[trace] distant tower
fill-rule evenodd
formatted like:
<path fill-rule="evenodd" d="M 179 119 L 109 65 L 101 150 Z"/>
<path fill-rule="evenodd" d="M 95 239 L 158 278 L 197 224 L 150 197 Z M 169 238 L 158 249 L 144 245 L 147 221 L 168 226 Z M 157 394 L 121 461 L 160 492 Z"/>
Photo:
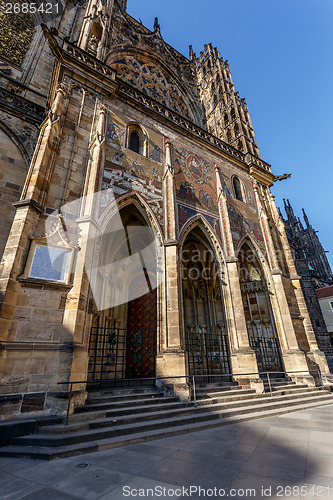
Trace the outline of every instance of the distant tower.
<path fill-rule="evenodd" d="M 304 227 L 300 219 L 295 216 L 294 212 L 289 200 L 284 200 L 284 207 L 287 217 L 284 221 L 288 238 L 296 252 L 296 258 L 304 258 L 312 272 L 313 276 L 316 276 L 317 279 L 323 282 L 322 287 L 333 283 L 333 274 L 325 252 L 319 239 L 317 233 L 310 224 L 308 217 L 303 209 L 303 216 L 306 227 Z M 320 287 L 319 281 L 316 287 Z"/>
<path fill-rule="evenodd" d="M 333 368 L 333 349 L 316 293 L 316 288 L 328 286 L 333 283 L 332 272 L 324 250 L 315 231 L 312 227 L 304 210 L 302 208 L 304 220 L 306 225 L 305 229 L 299 218 L 295 216 L 294 212 L 289 200 L 284 200 L 284 207 L 287 217 L 284 221 L 287 236 L 291 247 L 294 251 L 294 259 L 297 272 L 301 278 L 301 286 L 313 328 L 319 347 L 325 354 L 329 365 Z"/>
<path fill-rule="evenodd" d="M 259 150 L 256 139 L 247 105 L 244 99 L 240 98 L 234 87 L 228 61 L 224 61 L 217 49 L 212 47 L 212 44 L 208 44 L 200 54 L 200 58 L 196 58 L 190 46 L 190 59 L 195 62 L 197 75 L 198 85 L 200 89 L 201 99 L 204 107 L 206 124 L 208 131 L 230 144 L 233 147 L 245 153 L 250 153 L 260 158 Z"/>

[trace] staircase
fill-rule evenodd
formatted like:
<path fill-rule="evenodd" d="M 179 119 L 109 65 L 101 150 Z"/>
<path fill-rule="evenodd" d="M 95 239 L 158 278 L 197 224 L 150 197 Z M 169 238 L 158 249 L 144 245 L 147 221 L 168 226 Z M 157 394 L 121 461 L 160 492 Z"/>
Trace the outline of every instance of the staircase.
<path fill-rule="evenodd" d="M 181 402 L 175 397 L 167 397 L 153 387 L 132 388 L 90 392 L 85 405 L 76 409 L 75 413 L 69 417 L 68 425 L 61 424 L 45 425 L 41 420 L 35 434 L 13 438 L 10 446 L 0 448 L 0 456 L 25 457 L 48 460 L 55 459 L 168 437 L 233 423 L 242 422 L 257 418 L 274 416 L 289 412 L 333 403 L 333 394 L 323 389 L 275 379 L 272 383 L 272 393 L 258 394 L 249 387 L 214 385 L 198 386 L 196 391 L 197 399 L 196 406 L 191 402 Z"/>

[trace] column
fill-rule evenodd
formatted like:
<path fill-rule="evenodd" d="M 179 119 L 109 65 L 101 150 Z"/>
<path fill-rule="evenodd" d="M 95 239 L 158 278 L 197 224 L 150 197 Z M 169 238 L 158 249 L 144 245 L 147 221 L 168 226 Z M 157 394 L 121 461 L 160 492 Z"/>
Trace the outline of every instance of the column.
<path fill-rule="evenodd" d="M 289 373 L 293 380 L 307 383 L 313 385 L 314 381 L 310 374 L 304 353 L 299 349 L 295 331 L 291 316 L 283 282 L 282 271 L 280 270 L 272 237 L 270 231 L 267 215 L 263 207 L 261 200 L 260 185 L 256 183 L 254 190 L 259 215 L 260 223 L 264 238 L 270 270 L 272 282 L 272 286 L 271 303 L 278 335 L 280 342 L 284 365 L 286 372 L 301 372 L 296 374 Z"/>
<path fill-rule="evenodd" d="M 222 229 L 222 239 L 226 261 L 227 286 L 222 286 L 225 305 L 227 328 L 230 342 L 232 369 L 235 374 L 245 374 L 234 377 L 241 384 L 245 384 L 250 383 L 251 387 L 255 388 L 262 393 L 263 387 L 262 381 L 259 378 L 256 357 L 254 352 L 249 345 L 249 340 L 245 318 L 241 291 L 237 261 L 235 254 L 231 231 L 226 197 L 220 174 L 219 167 L 215 164 L 215 170 L 218 198 L 217 198 L 220 216 L 220 222 Z"/>
<path fill-rule="evenodd" d="M 87 302 L 89 298 L 90 286 L 94 277 L 94 271 L 93 267 L 96 250 L 97 239 L 100 234 L 99 228 L 94 216 L 98 206 L 98 196 L 96 192 L 97 180 L 100 170 L 104 166 L 105 132 L 107 110 L 105 106 L 97 102 L 95 120 L 95 132 L 89 147 L 90 155 L 79 216 L 76 220 L 78 227 L 80 249 L 77 260 L 77 264 L 74 275 L 73 287 L 68 294 L 64 315 L 63 324 L 73 341 L 74 349 L 71 370 L 70 381 L 87 379 L 89 331 L 87 329 Z M 82 404 L 87 394 L 83 392 L 77 395 L 77 400 L 73 400 L 73 405 Z M 82 387 L 75 386 L 75 390 L 82 389 Z"/>
<path fill-rule="evenodd" d="M 164 247 L 165 269 L 165 280 L 166 320 L 164 323 L 166 330 L 164 337 L 166 342 L 163 348 L 163 352 L 157 359 L 157 375 L 164 376 L 183 376 L 186 374 L 185 357 L 181 336 L 182 332 L 181 325 L 180 296 L 181 290 L 180 285 L 181 277 L 179 276 L 180 262 L 176 225 L 176 208 L 174 178 L 174 170 L 172 158 L 172 146 L 170 140 L 165 140 L 165 162 L 163 176 L 163 192 L 165 227 L 165 243 Z M 177 380 L 170 379 L 170 384 L 179 397 L 187 399 L 189 395 L 185 378 Z"/>
<path fill-rule="evenodd" d="M 81 29 L 81 33 L 79 38 L 78 45 L 81 49 L 86 50 L 88 45 L 89 40 L 93 21 L 96 15 L 97 7 L 95 4 L 91 5 L 94 0 L 93 0 L 89 4 L 86 11 L 86 15 L 84 19 L 83 25 Z"/>

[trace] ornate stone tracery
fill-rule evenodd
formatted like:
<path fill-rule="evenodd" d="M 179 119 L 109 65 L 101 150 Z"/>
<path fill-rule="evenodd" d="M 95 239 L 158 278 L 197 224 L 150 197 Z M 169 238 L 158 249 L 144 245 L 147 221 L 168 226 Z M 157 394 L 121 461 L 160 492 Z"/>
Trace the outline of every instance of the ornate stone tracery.
<path fill-rule="evenodd" d="M 152 62 L 145 62 L 131 55 L 127 55 L 112 63 L 112 67 L 116 70 L 117 74 L 121 79 L 140 90 L 140 91 L 190 120 L 193 120 L 193 115 L 188 106 L 179 88 L 171 78 L 165 75 L 161 69 Z"/>

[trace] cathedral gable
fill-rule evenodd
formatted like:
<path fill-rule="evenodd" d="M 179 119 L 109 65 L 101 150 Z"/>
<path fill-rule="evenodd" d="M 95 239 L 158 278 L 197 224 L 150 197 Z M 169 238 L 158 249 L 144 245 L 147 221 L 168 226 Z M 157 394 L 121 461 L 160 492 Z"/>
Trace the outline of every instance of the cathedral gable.
<path fill-rule="evenodd" d="M 117 70 L 118 76 L 161 103 L 191 120 L 201 125 L 201 113 L 198 107 L 198 92 L 195 71 L 191 61 L 170 46 L 163 40 L 158 23 L 156 18 L 153 32 L 127 14 L 117 9 L 114 14 L 114 23 L 108 46 L 109 52 L 105 61 Z M 131 52 L 131 56 L 116 58 L 115 52 L 127 50 Z M 163 64 L 155 63 L 167 60 L 168 68 L 162 69 Z M 138 52 L 144 53 L 145 57 L 132 55 Z"/>
<path fill-rule="evenodd" d="M 194 116 L 183 92 L 173 78 L 165 73 L 158 65 L 151 61 L 137 55 L 126 54 L 126 55 L 119 54 L 111 64 L 116 71 L 118 76 L 124 81 L 135 87 L 145 94 L 153 98 L 160 103 L 185 117 L 190 120 L 194 120 Z"/>

